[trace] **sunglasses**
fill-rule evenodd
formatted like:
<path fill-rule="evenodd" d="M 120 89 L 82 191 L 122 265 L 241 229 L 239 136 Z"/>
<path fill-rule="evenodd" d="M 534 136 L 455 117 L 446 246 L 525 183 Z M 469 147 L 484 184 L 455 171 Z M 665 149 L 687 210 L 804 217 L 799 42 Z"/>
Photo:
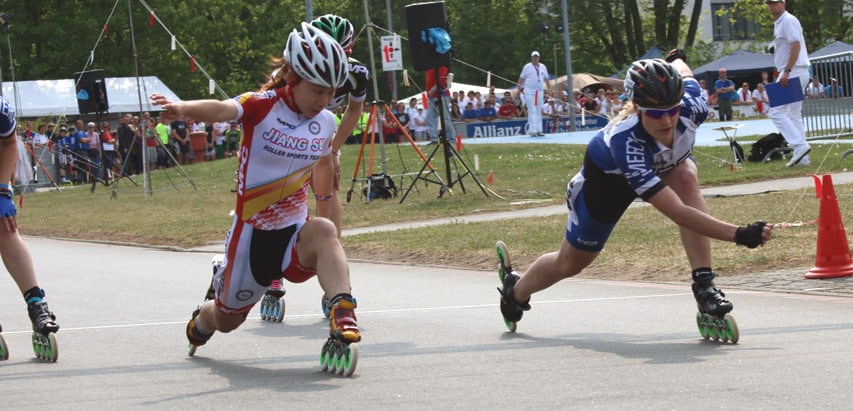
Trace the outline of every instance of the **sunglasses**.
<path fill-rule="evenodd" d="M 648 116 L 654 119 L 660 119 L 665 116 L 671 117 L 677 114 L 682 106 L 682 102 L 678 102 L 680 103 L 670 108 L 662 109 L 654 109 L 650 108 L 638 107 L 639 111 Z"/>

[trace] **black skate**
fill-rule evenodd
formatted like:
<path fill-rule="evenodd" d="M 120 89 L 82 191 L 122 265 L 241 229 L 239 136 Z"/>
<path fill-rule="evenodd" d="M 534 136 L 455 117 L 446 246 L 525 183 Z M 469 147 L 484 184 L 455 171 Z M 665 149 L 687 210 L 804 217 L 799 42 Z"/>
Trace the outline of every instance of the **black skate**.
<path fill-rule="evenodd" d="M 282 297 L 286 294 L 286 291 L 281 284 L 281 280 L 275 280 L 269 289 L 265 293 L 260 303 L 260 311 L 261 319 L 264 320 L 276 322 L 282 322 L 285 312 L 285 301 Z"/>
<path fill-rule="evenodd" d="M 8 359 L 9 355 L 8 348 L 2 334 L 0 334 L 0 360 L 4 360 Z M 2 333 L 2 326 L 0 326 L 0 333 Z"/>
<path fill-rule="evenodd" d="M 200 332 L 196 326 L 196 318 L 200 311 L 201 307 L 199 307 L 193 311 L 191 319 L 188 323 L 186 329 L 186 334 L 189 341 L 188 353 L 189 357 L 195 354 L 197 347 L 204 345 L 212 337 L 213 333 L 205 335 Z"/>
<path fill-rule="evenodd" d="M 501 296 L 500 306 L 505 324 L 510 332 L 515 332 L 517 328 L 517 322 L 521 320 L 524 311 L 530 310 L 529 300 L 522 304 L 517 303 L 513 296 L 513 289 L 520 277 L 517 273 L 512 270 L 510 258 L 507 246 L 501 241 L 497 241 L 496 245 L 496 249 L 499 260 L 498 272 L 502 287 L 497 288 Z"/>
<path fill-rule="evenodd" d="M 720 290 L 714 287 L 713 281 L 714 273 L 710 270 L 693 274 L 694 282 L 692 286 L 694 296 L 697 302 L 698 312 L 696 316 L 697 325 L 700 333 L 705 340 L 713 339 L 715 341 L 737 343 L 739 339 L 739 332 L 736 321 L 730 313 L 733 309 L 732 303 L 725 298 L 725 294 Z"/>
<path fill-rule="evenodd" d="M 354 373 L 358 360 L 358 343 L 361 339 L 354 311 L 356 304 L 354 298 L 348 294 L 339 294 L 333 298 L 329 304 L 330 308 L 329 337 L 321 350 L 320 363 L 322 370 L 350 377 Z"/>
<path fill-rule="evenodd" d="M 50 362 L 56 362 L 58 358 L 58 346 L 55 335 L 60 327 L 55 321 L 56 317 L 49 309 L 46 301 L 38 301 L 28 304 L 28 313 L 33 325 L 32 341 L 34 354 L 37 358 L 46 360 Z"/>

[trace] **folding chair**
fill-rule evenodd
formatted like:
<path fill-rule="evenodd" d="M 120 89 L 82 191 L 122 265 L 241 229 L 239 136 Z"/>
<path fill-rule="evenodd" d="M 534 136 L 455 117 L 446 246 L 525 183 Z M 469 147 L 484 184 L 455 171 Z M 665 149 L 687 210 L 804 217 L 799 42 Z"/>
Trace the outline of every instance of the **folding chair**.
<path fill-rule="evenodd" d="M 744 124 L 734 124 L 736 125 L 718 127 L 713 129 L 713 130 L 722 132 L 729 143 L 730 150 L 725 163 L 721 164 L 721 166 L 732 165 L 739 165 L 745 160 L 743 149 L 736 140 L 736 134 L 738 129 L 744 126 Z M 731 136 L 727 133 L 731 131 Z"/>

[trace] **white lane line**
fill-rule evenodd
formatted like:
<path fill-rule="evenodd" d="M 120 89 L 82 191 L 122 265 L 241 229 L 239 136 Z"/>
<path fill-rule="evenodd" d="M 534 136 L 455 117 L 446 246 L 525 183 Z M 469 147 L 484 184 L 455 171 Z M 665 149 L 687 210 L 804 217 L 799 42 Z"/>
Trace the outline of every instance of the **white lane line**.
<path fill-rule="evenodd" d="M 549 300 L 544 301 L 532 302 L 531 305 L 561 304 L 567 303 L 590 302 L 646 299 L 655 298 L 692 296 L 692 293 L 673 293 L 669 294 L 660 294 L 629 296 Z M 496 307 L 500 304 L 495 303 L 493 304 L 461 305 L 436 307 L 420 307 L 393 309 L 371 310 L 362 310 L 358 311 L 358 315 L 371 314 L 378 314 L 408 312 L 413 312 L 418 311 L 425 312 Z M 95 326 L 61 328 L 60 331 L 76 331 L 147 327 L 152 327 L 185 324 L 189 320 L 180 320 L 176 321 L 153 322 L 129 324 L 119 324 Z M 286 318 L 299 318 L 316 317 L 323 314 L 317 313 L 310 314 L 299 314 L 287 315 Z M 31 333 L 31 329 L 21 331 L 3 331 L 4 335 Z M 259 320 L 261 316 L 251 316 L 247 319 Z"/>

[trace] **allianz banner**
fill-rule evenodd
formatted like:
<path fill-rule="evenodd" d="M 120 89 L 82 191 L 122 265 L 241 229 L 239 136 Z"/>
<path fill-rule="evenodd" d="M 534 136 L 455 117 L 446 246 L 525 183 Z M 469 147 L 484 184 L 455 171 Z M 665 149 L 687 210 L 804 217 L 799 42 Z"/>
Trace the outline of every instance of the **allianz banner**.
<path fill-rule="evenodd" d="M 464 137 L 469 138 L 495 137 L 527 135 L 527 120 L 523 118 L 512 120 L 497 120 L 490 122 L 460 122 L 454 123 L 454 128 L 458 131 L 465 130 Z M 603 117 L 593 116 L 588 116 L 583 120 L 579 114 L 576 118 L 576 127 L 577 131 L 584 131 L 601 129 L 606 125 L 609 119 Z M 547 133 L 554 128 L 552 119 L 543 119 L 543 125 L 542 129 Z M 569 126 L 569 121 L 568 117 L 563 117 L 559 120 L 565 124 L 565 128 Z"/>

